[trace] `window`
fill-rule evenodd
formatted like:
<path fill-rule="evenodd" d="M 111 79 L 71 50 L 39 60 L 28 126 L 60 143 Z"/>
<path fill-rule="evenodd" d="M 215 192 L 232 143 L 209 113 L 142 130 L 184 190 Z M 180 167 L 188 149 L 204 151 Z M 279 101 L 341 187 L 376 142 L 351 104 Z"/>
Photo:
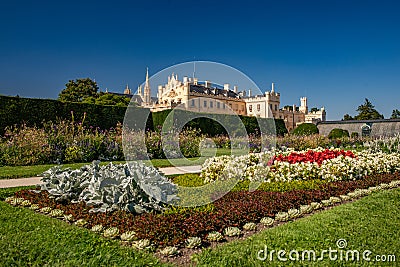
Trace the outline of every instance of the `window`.
<path fill-rule="evenodd" d="M 191 106 L 193 106 L 194 108 L 195 104 L 195 100 L 193 98 L 191 101 Z"/>
<path fill-rule="evenodd" d="M 257 110 L 259 113 L 260 109 L 260 104 L 257 104 Z"/>
<path fill-rule="evenodd" d="M 370 136 L 371 130 L 371 126 L 367 124 L 365 124 L 361 127 L 362 133 L 363 138 L 365 136 Z"/>
<path fill-rule="evenodd" d="M 275 105 L 275 111 L 277 111 L 277 105 Z"/>
<path fill-rule="evenodd" d="M 270 105 L 270 109 L 272 112 L 273 108 L 272 104 L 270 104 Z"/>
<path fill-rule="evenodd" d="M 220 102 L 217 102 L 217 109 L 220 109 Z"/>
<path fill-rule="evenodd" d="M 210 108 L 213 108 L 213 103 L 214 102 L 210 101 Z"/>
<path fill-rule="evenodd" d="M 249 111 L 252 112 L 252 105 L 249 105 Z"/>
<path fill-rule="evenodd" d="M 225 103 L 223 103 L 223 109 L 225 109 Z"/>
<path fill-rule="evenodd" d="M 204 103 L 204 107 L 207 107 L 207 101 L 205 99 Z"/>

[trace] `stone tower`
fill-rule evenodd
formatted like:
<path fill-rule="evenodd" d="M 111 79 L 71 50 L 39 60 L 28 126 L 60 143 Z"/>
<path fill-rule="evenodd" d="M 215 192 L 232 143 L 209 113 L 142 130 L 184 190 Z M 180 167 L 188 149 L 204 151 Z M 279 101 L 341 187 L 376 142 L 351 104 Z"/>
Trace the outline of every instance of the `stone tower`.
<path fill-rule="evenodd" d="M 307 97 L 302 97 L 301 99 L 300 97 L 300 102 L 301 104 L 299 108 L 299 111 L 305 114 L 309 113 L 308 112 Z"/>
<path fill-rule="evenodd" d="M 129 95 L 131 95 L 131 89 L 129 89 L 128 83 L 124 91 L 124 94 Z"/>

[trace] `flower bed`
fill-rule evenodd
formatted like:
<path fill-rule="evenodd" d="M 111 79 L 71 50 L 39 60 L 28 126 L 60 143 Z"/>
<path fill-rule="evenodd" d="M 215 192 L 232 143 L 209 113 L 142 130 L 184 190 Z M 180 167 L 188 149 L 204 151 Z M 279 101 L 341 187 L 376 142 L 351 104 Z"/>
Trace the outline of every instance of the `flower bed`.
<path fill-rule="evenodd" d="M 352 151 L 336 150 L 325 149 L 324 151 L 320 151 L 310 150 L 304 153 L 292 152 L 288 155 L 279 154 L 279 155 L 274 157 L 273 160 L 274 161 L 289 162 L 290 164 L 301 163 L 316 163 L 320 166 L 326 160 L 334 159 L 340 156 L 354 158 L 356 157 Z"/>
<path fill-rule="evenodd" d="M 186 209 L 179 212 L 159 214 L 153 213 L 146 213 L 138 215 L 123 211 L 91 213 L 88 208 L 83 202 L 73 203 L 66 201 L 59 203 L 45 191 L 36 192 L 31 190 L 25 190 L 17 192 L 14 198 L 8 198 L 7 201 L 12 204 L 26 206 L 44 213 L 58 217 L 81 226 L 101 232 L 116 226 L 119 232 L 112 238 L 121 238 L 122 233 L 129 233 L 133 240 L 149 240 L 153 247 L 176 246 L 184 247 L 187 239 L 191 237 L 200 237 L 204 245 L 208 244 L 208 234 L 217 232 L 222 233 L 227 227 L 237 227 L 242 228 L 248 223 L 257 223 L 261 221 L 268 221 L 264 217 L 274 218 L 283 221 L 295 218 L 316 209 L 371 193 L 376 190 L 387 188 L 393 188 L 400 185 L 400 173 L 384 174 L 373 176 L 368 176 L 361 180 L 332 182 L 320 185 L 318 189 L 310 190 L 293 190 L 281 193 L 260 191 L 250 192 L 245 191 L 231 192 L 215 202 L 212 210 Z M 110 232 L 117 232 L 113 228 Z"/>
<path fill-rule="evenodd" d="M 392 173 L 396 171 L 400 171 L 400 153 L 384 153 L 380 151 L 374 152 L 375 151 L 366 150 L 359 152 L 346 151 L 335 149 L 329 150 L 320 148 L 311 150 L 298 152 L 290 151 L 265 152 L 236 157 L 230 156 L 215 157 L 206 160 L 202 167 L 201 176 L 206 184 L 218 180 L 225 180 L 234 177 L 243 180 L 270 182 L 299 180 L 320 179 L 331 181 L 348 180 L 352 180 L 361 178 L 367 175 L 372 175 L 382 173 Z"/>

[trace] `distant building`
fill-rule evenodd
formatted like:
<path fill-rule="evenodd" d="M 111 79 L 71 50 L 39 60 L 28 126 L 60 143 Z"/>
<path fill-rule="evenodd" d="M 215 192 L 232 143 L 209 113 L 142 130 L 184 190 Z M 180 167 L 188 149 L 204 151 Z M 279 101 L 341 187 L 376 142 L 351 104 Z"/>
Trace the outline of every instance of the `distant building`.
<path fill-rule="evenodd" d="M 280 107 L 280 93 L 275 92 L 274 83 L 271 86 L 271 90 L 262 95 L 252 95 L 251 90 L 238 92 L 238 87 L 234 86 L 232 91 L 230 85 L 226 83 L 223 87 L 215 85 L 209 81 L 199 82 L 197 78 L 183 77 L 182 81 L 178 79 L 178 74 L 173 74 L 169 76 L 166 84 L 158 86 L 157 97 L 151 97 L 151 90 L 149 81 L 148 68 L 146 74 L 146 80 L 143 88 L 139 86 L 135 95 L 132 95 L 131 89 L 127 86 L 123 93 L 135 100 L 140 106 L 148 108 L 153 112 L 174 108 L 178 106 L 186 110 L 197 112 L 223 114 L 230 114 L 233 112 L 239 115 L 250 116 L 254 116 L 262 118 L 270 118 L 283 119 L 289 132 L 301 123 L 317 123 L 326 121 L 326 112 L 324 108 L 308 112 L 307 97 L 300 98 L 300 107 L 295 105 L 291 106 Z"/>
<path fill-rule="evenodd" d="M 208 113 L 225 114 L 234 112 L 239 115 L 246 115 L 246 104 L 244 100 L 237 92 L 230 90 L 229 84 L 225 84 L 223 88 L 219 88 L 208 81 L 200 84 L 196 78 L 192 78 L 184 77 L 181 82 L 176 74 L 172 74 L 168 79 L 167 84 L 158 86 L 158 102 L 152 106 L 152 111 L 154 112 L 173 108 L 179 105 L 183 108 L 190 111 Z"/>

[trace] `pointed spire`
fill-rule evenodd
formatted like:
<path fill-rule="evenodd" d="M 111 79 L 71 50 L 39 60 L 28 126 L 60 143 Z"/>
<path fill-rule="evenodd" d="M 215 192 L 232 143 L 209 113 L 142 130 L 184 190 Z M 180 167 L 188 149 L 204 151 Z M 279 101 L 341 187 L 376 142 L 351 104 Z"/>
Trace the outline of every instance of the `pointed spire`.
<path fill-rule="evenodd" d="M 146 75 L 146 81 L 144 87 L 144 92 L 143 97 L 144 95 L 144 101 L 146 104 L 150 104 L 151 98 L 151 91 L 149 81 L 148 67 L 147 66 Z"/>

